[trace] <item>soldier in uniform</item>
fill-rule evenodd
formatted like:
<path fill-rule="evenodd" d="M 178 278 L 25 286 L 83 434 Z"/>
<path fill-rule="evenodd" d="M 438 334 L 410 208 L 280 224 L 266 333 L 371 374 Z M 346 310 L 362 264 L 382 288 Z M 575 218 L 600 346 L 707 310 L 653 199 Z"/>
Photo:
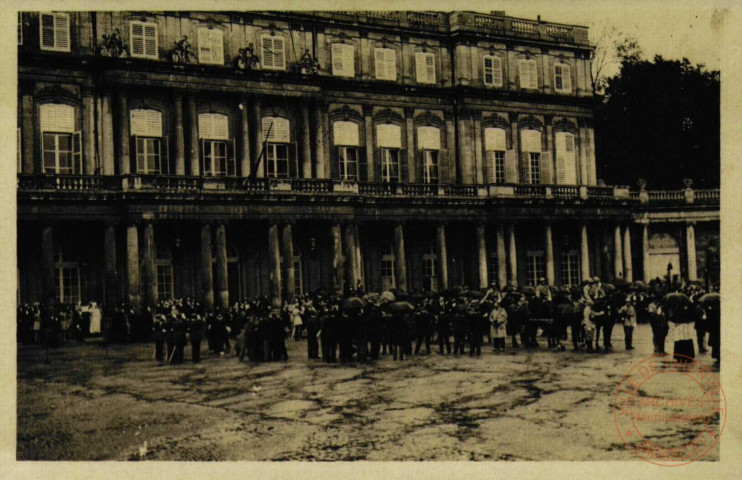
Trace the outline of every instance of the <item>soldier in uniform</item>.
<path fill-rule="evenodd" d="M 200 351 L 204 328 L 204 323 L 200 314 L 192 313 L 192 319 L 189 324 L 189 331 L 193 364 L 201 362 Z M 193 308 L 189 310 L 193 313 Z"/>
<path fill-rule="evenodd" d="M 439 349 L 437 354 L 442 355 L 444 351 L 444 344 L 445 346 L 446 354 L 451 354 L 451 347 L 450 340 L 451 330 L 449 305 L 445 304 L 439 310 L 435 323 Z"/>
<path fill-rule="evenodd" d="M 470 356 L 481 355 L 481 350 L 483 335 L 482 327 L 481 325 L 483 316 L 479 311 L 480 304 L 478 300 L 472 300 L 467 307 L 466 314 L 466 318 L 467 334 L 469 338 L 470 350 Z"/>
<path fill-rule="evenodd" d="M 184 360 L 184 348 L 187 342 L 186 335 L 187 326 L 185 320 L 185 316 L 181 314 L 178 318 L 177 316 L 174 324 L 173 339 L 175 346 L 172 361 L 171 363 L 178 364 L 182 364 Z"/>
<path fill-rule="evenodd" d="M 415 311 L 414 316 L 414 326 L 416 337 L 416 343 L 414 352 L 417 356 L 420 352 L 421 344 L 425 341 L 426 355 L 430 355 L 430 348 L 432 333 L 433 316 L 430 310 L 429 302 L 427 300 L 422 303 L 421 308 Z"/>
<path fill-rule="evenodd" d="M 489 320 L 491 327 L 493 342 L 493 350 L 496 351 L 504 352 L 505 346 L 507 319 L 507 311 L 499 304 L 495 304 L 489 314 Z"/>
<path fill-rule="evenodd" d="M 317 310 L 315 308 L 312 302 L 309 302 L 305 309 L 304 323 L 306 328 L 308 356 L 309 359 L 319 359 L 319 348 L 317 335 L 320 329 L 320 324 Z"/>
<path fill-rule="evenodd" d="M 162 363 L 164 360 L 164 345 L 166 332 L 164 315 L 158 314 L 153 317 L 152 336 L 155 346 L 155 360 Z"/>
<path fill-rule="evenodd" d="M 465 300 L 463 298 L 458 300 L 453 304 L 452 321 L 454 341 L 454 346 L 453 351 L 454 355 L 461 354 L 465 354 L 465 341 L 467 325 L 467 321 Z"/>

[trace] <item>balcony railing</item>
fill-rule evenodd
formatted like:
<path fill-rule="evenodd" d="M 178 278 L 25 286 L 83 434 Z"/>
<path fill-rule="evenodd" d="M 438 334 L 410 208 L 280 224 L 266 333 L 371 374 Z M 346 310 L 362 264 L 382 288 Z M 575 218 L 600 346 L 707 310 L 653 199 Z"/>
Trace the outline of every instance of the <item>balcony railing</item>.
<path fill-rule="evenodd" d="M 145 193 L 149 192 L 187 195 L 222 191 L 237 193 L 262 195 L 271 194 L 357 196 L 380 197 L 457 198 L 550 199 L 581 201 L 619 201 L 646 204 L 719 204 L 721 192 L 717 189 L 695 190 L 639 191 L 630 192 L 627 187 L 609 186 L 541 185 L 511 184 L 476 185 L 468 184 L 418 184 L 375 182 L 359 182 L 328 179 L 254 179 L 234 177 L 159 176 L 153 175 L 93 176 L 79 175 L 31 175 L 19 174 L 17 178 L 18 191 L 23 192 L 113 192 L 117 191 Z"/>

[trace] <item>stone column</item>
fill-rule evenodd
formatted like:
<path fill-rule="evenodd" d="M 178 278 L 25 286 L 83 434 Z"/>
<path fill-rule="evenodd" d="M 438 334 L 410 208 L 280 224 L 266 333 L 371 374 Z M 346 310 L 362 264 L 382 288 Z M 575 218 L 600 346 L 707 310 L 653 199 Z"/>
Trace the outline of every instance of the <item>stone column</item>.
<path fill-rule="evenodd" d="M 510 272 L 510 276 L 509 281 L 513 287 L 517 287 L 518 280 L 517 267 L 517 249 L 516 244 L 515 225 L 511 223 L 508 228 L 509 242 L 509 254 Z"/>
<path fill-rule="evenodd" d="M 614 231 L 614 278 L 619 278 L 623 277 L 622 244 L 621 230 L 620 225 L 616 225 Z"/>
<path fill-rule="evenodd" d="M 416 179 L 417 171 L 416 166 L 418 162 L 417 156 L 416 156 L 414 124 L 414 109 L 409 108 L 405 109 L 406 121 L 406 145 L 407 147 L 408 179 L 400 178 L 402 182 L 415 183 L 421 183 L 422 179 Z"/>
<path fill-rule="evenodd" d="M 446 139 L 446 144 L 449 156 L 449 171 L 447 175 L 440 173 L 439 178 L 444 179 L 448 178 L 450 183 L 456 183 L 456 172 L 459 171 L 458 161 L 458 156 L 455 150 L 456 141 L 455 140 L 455 126 L 452 118 L 452 114 L 448 113 L 445 117 Z"/>
<path fill-rule="evenodd" d="M 43 292 L 41 300 L 50 306 L 56 304 L 58 300 L 56 293 L 56 282 L 58 282 L 56 275 L 54 254 L 53 227 L 46 224 L 42 231 L 41 253 L 42 267 L 42 286 Z"/>
<path fill-rule="evenodd" d="M 376 176 L 379 172 L 375 172 L 374 149 L 372 107 L 364 104 L 363 109 L 364 115 L 365 137 L 366 154 L 367 172 L 368 176 L 367 181 L 371 182 L 376 181 Z"/>
<path fill-rule="evenodd" d="M 588 167 L 587 148 L 588 141 L 586 129 L 581 124 L 579 131 L 579 141 L 578 156 L 580 177 L 579 180 L 580 185 L 589 185 Z"/>
<path fill-rule="evenodd" d="M 356 272 L 357 280 L 360 281 L 361 286 L 365 288 L 365 281 L 363 273 L 360 238 L 359 225 L 357 224 L 353 224 L 354 236 L 355 252 Z"/>
<path fill-rule="evenodd" d="M 408 291 L 407 284 L 407 280 L 406 263 L 404 241 L 404 236 L 403 225 L 399 224 L 394 227 L 394 244 L 395 266 L 396 287 L 398 292 L 406 293 Z"/>
<path fill-rule="evenodd" d="M 136 224 L 127 225 L 126 236 L 126 243 L 127 288 L 128 302 L 135 311 L 140 309 L 141 304 L 140 279 L 140 267 L 138 235 L 138 228 Z"/>
<path fill-rule="evenodd" d="M 354 232 L 355 232 L 354 225 L 348 223 L 345 227 L 344 243 L 345 257 L 346 289 L 348 291 L 355 289 L 357 283 L 358 275 L 357 270 L 355 237 Z"/>
<path fill-rule="evenodd" d="M 188 133 L 188 144 L 189 174 L 193 176 L 198 176 L 200 173 L 200 160 L 199 158 L 200 152 L 197 109 L 197 98 L 190 94 L 187 98 L 187 116 L 189 128 Z"/>
<path fill-rule="evenodd" d="M 627 225 L 624 230 L 623 243 L 623 250 L 624 272 L 624 277 L 627 282 L 633 282 L 633 266 L 631 245 L 630 230 L 630 225 Z"/>
<path fill-rule="evenodd" d="M 690 222 L 686 226 L 687 265 L 688 267 L 688 281 L 695 281 L 698 279 L 697 274 L 696 244 L 694 223 Z"/>
<path fill-rule="evenodd" d="M 241 105 L 243 107 L 240 109 L 241 115 L 241 138 L 240 175 L 243 177 L 248 177 L 251 170 L 251 160 L 252 162 L 250 139 L 249 113 L 248 106 L 248 102 L 247 98 L 243 98 Z"/>
<path fill-rule="evenodd" d="M 118 157 L 119 173 L 122 175 L 129 175 L 131 172 L 130 145 L 130 127 L 129 120 L 128 97 L 127 92 L 123 90 L 119 90 L 117 98 L 117 110 L 116 114 L 117 120 L 116 130 L 118 134 Z"/>
<path fill-rule="evenodd" d="M 174 116 L 174 149 L 175 173 L 177 175 L 185 175 L 185 148 L 184 131 L 183 108 L 182 96 L 180 94 L 176 94 L 172 97 Z"/>
<path fill-rule="evenodd" d="M 545 224 L 545 254 L 546 280 L 548 285 L 555 285 L 555 276 L 554 257 L 552 235 L 552 227 L 550 223 Z"/>
<path fill-rule="evenodd" d="M 315 148 L 314 157 L 316 164 L 315 163 L 316 178 L 321 179 L 327 178 L 329 174 L 329 168 L 327 168 L 327 163 L 328 159 L 325 156 L 325 150 L 326 132 L 324 127 L 322 106 L 318 104 L 314 109 L 315 135 Z"/>
<path fill-rule="evenodd" d="M 111 92 L 106 90 L 101 99 L 100 126 L 100 142 L 99 146 L 101 154 L 101 166 L 103 175 L 115 175 L 115 159 L 114 140 L 113 117 L 113 112 Z"/>
<path fill-rule="evenodd" d="M 214 293 L 212 261 L 211 232 L 211 226 L 207 223 L 202 223 L 200 231 L 200 250 L 201 272 L 202 285 L 201 286 L 201 297 L 204 308 L 209 311 L 214 309 Z"/>
<path fill-rule="evenodd" d="M 437 229 L 436 242 L 437 264 L 437 272 L 439 288 L 439 291 L 448 289 L 449 285 L 448 278 L 448 264 L 447 257 L 446 234 L 445 225 L 438 225 Z"/>
<path fill-rule="evenodd" d="M 116 234 L 114 225 L 109 224 L 105 226 L 104 233 L 104 280 L 105 296 L 104 300 L 106 312 L 112 312 L 118 301 L 117 289 L 118 283 L 116 245 Z"/>
<path fill-rule="evenodd" d="M 253 119 L 253 123 L 255 126 L 253 134 L 252 151 L 253 162 L 257 162 L 263 149 L 262 115 L 261 102 L 255 98 L 251 105 L 251 112 Z M 256 166 L 257 170 L 254 175 L 258 178 L 263 178 L 265 171 L 265 156 L 263 156 L 259 165 Z"/>
<path fill-rule="evenodd" d="M 22 121 L 21 130 L 22 140 L 22 172 L 25 174 L 32 174 L 36 173 L 35 152 L 34 104 L 34 99 L 33 95 L 24 93 L 22 96 Z"/>
<path fill-rule="evenodd" d="M 484 173 L 483 148 L 482 127 L 481 114 L 475 114 L 473 119 L 474 135 L 474 159 L 476 183 L 481 185 L 485 183 Z"/>
<path fill-rule="evenodd" d="M 285 299 L 290 302 L 294 300 L 295 294 L 295 276 L 296 274 L 294 265 L 293 233 L 291 224 L 285 224 L 282 229 L 282 242 L 283 272 Z"/>
<path fill-rule="evenodd" d="M 458 123 L 459 141 L 459 154 L 461 178 L 461 182 L 465 184 L 470 184 L 474 183 L 476 178 L 474 173 L 472 152 L 473 144 L 473 139 L 471 134 L 470 119 L 468 112 L 462 110 L 459 115 Z"/>
<path fill-rule="evenodd" d="M 280 263 L 280 255 L 279 236 L 278 225 L 270 225 L 268 233 L 269 251 L 270 279 L 270 289 L 272 308 L 280 308 L 282 304 L 282 297 L 281 292 L 282 283 Z"/>
<path fill-rule="evenodd" d="M 333 249 L 332 253 L 333 263 L 333 282 L 334 292 L 337 294 L 342 294 L 343 290 L 343 272 L 342 243 L 342 234 L 340 225 L 332 225 L 331 230 Z"/>
<path fill-rule="evenodd" d="M 504 226 L 500 223 L 498 223 L 496 232 L 497 238 L 497 271 L 499 288 L 503 288 L 507 283 L 507 256 L 505 242 L 505 237 Z"/>
<path fill-rule="evenodd" d="M 525 179 L 521 178 L 522 171 L 521 164 L 522 161 L 520 153 L 519 144 L 519 134 L 517 118 L 517 114 L 511 114 L 510 118 L 511 122 L 511 130 L 510 134 L 511 142 L 511 148 L 514 152 L 516 159 L 515 166 L 516 164 L 516 178 L 517 183 L 525 183 Z"/>
<path fill-rule="evenodd" d="M 215 299 L 218 305 L 223 309 L 227 309 L 229 305 L 228 273 L 227 268 L 227 253 L 226 228 L 225 224 L 221 223 L 216 226 L 215 239 Z"/>
<path fill-rule="evenodd" d="M 301 117 L 302 133 L 301 137 L 302 141 L 302 178 L 308 179 L 312 178 L 312 174 L 311 129 L 309 107 L 306 102 L 301 102 Z"/>
<path fill-rule="evenodd" d="M 580 261 L 581 277 L 582 281 L 586 281 L 590 279 L 590 269 L 589 246 L 588 232 L 586 224 L 582 224 L 580 230 L 581 230 L 580 245 Z"/>
<path fill-rule="evenodd" d="M 83 121 L 82 130 L 84 154 L 83 157 L 83 173 L 86 175 L 93 175 L 99 173 L 97 171 L 95 145 L 95 119 L 94 106 L 95 98 L 90 91 L 83 90 Z"/>
<path fill-rule="evenodd" d="M 485 229 L 485 225 L 481 224 L 476 226 L 476 235 L 478 258 L 479 284 L 480 289 L 486 289 L 489 283 L 488 279 L 486 238 Z"/>
<path fill-rule="evenodd" d="M 153 223 L 146 223 L 143 236 L 144 248 L 144 262 L 145 300 L 144 304 L 154 310 L 158 299 L 157 284 L 157 268 L 156 249 Z"/>
<path fill-rule="evenodd" d="M 650 265 L 649 242 L 649 227 L 648 223 L 642 224 L 642 254 L 643 276 L 644 282 L 647 283 L 651 280 L 650 275 Z"/>

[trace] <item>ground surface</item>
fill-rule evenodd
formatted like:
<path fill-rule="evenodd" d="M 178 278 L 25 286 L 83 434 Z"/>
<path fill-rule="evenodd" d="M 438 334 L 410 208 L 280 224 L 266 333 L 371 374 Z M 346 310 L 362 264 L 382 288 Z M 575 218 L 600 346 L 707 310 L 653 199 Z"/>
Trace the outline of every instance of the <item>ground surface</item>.
<path fill-rule="evenodd" d="M 614 354 L 591 354 L 540 350 L 529 352 L 518 349 L 495 355 L 487 344 L 481 357 L 421 356 L 395 363 L 388 356 L 370 365 L 340 365 L 306 360 L 306 342 L 288 342 L 290 361 L 258 364 L 239 363 L 235 357 L 207 356 L 200 365 L 159 366 L 152 359 L 152 346 L 143 344 L 104 347 L 99 344 L 70 345 L 53 350 L 50 365 L 45 365 L 43 348 L 18 346 L 18 414 L 17 455 L 19 460 L 127 460 L 131 459 L 186 460 L 635 460 L 616 432 L 612 409 L 614 391 L 624 372 L 652 353 L 650 327 L 641 324 L 635 334 L 636 351 L 624 352 L 622 328 L 614 329 Z M 696 426 L 680 425 L 657 435 L 680 441 L 696 430 Z M 705 459 L 718 460 L 718 445 Z M 712 359 L 706 354 L 698 357 L 709 366 Z"/>

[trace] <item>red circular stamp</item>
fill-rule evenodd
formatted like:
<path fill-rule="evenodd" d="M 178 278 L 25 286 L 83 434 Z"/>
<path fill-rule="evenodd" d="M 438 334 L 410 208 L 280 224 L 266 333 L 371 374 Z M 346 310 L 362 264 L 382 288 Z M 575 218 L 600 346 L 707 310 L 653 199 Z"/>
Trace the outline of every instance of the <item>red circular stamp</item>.
<path fill-rule="evenodd" d="M 631 368 L 622 378 L 615 393 L 613 408 L 614 422 L 617 430 L 625 445 L 643 460 L 660 466 L 679 466 L 703 459 L 718 442 L 725 425 L 727 411 L 726 400 L 718 377 L 709 367 L 694 359 L 680 355 L 657 355 L 646 359 Z"/>

